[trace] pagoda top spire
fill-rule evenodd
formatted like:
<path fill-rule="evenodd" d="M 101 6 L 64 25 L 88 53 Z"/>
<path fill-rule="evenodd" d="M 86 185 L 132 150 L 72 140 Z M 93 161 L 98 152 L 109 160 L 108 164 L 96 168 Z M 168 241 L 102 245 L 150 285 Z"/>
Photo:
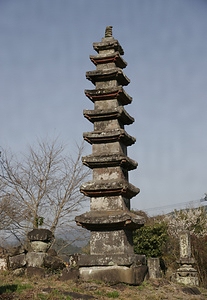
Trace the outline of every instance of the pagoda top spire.
<path fill-rule="evenodd" d="M 112 37 L 112 28 L 114 27 L 110 26 L 107 26 L 105 30 L 105 38 Z"/>

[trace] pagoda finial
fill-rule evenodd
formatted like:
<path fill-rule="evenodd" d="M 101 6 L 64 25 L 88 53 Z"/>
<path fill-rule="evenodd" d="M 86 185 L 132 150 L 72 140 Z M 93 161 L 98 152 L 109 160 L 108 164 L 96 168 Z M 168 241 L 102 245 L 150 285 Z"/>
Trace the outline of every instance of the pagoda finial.
<path fill-rule="evenodd" d="M 112 37 L 112 26 L 107 26 L 105 32 L 105 38 L 110 37 Z"/>

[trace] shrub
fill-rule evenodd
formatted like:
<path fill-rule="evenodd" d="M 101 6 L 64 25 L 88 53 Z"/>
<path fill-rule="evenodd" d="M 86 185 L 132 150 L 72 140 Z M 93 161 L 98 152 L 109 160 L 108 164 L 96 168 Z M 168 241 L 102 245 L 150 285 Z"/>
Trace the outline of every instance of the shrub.
<path fill-rule="evenodd" d="M 135 231 L 133 240 L 135 253 L 139 254 L 143 254 L 147 257 L 158 257 L 162 256 L 164 247 L 168 239 L 167 229 L 167 225 L 164 221 L 160 223 L 155 223 L 150 225 L 146 225 Z"/>

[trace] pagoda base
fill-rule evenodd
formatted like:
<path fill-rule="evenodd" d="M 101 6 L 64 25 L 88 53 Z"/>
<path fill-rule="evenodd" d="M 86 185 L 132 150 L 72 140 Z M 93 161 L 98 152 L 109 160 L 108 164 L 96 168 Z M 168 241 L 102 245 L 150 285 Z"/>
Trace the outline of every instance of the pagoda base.
<path fill-rule="evenodd" d="M 121 282 L 134 285 L 138 285 L 142 283 L 148 270 L 146 264 L 146 259 L 144 255 L 128 254 L 118 254 L 106 255 L 78 255 L 78 260 L 77 262 L 79 269 L 80 278 L 85 281 L 92 280 L 98 280 L 108 282 Z"/>
<path fill-rule="evenodd" d="M 147 273 L 147 267 L 146 265 L 136 266 L 132 265 L 131 267 L 121 266 L 102 266 L 84 267 L 80 267 L 79 270 L 80 278 L 85 281 L 94 280 L 98 280 L 106 282 L 111 282 L 115 283 L 122 282 L 128 284 L 135 285 L 139 285 L 143 282 L 145 277 Z"/>

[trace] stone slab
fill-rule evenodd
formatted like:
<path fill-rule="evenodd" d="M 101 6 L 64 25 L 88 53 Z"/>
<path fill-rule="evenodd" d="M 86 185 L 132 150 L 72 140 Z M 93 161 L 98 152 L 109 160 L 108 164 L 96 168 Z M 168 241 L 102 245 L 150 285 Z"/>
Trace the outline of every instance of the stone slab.
<path fill-rule="evenodd" d="M 146 265 L 146 259 L 145 255 L 128 254 L 124 254 L 120 255 L 121 254 L 117 255 L 78 255 L 78 261 L 77 263 L 79 267 L 84 266 L 111 266 L 115 265 L 122 266 L 131 266 L 132 264 L 139 265 Z"/>
<path fill-rule="evenodd" d="M 30 267 L 38 267 L 38 268 L 43 266 L 45 256 L 48 254 L 44 253 L 40 253 L 32 252 L 28 252 L 26 255 L 27 266 Z"/>
<path fill-rule="evenodd" d="M 15 256 L 9 257 L 9 268 L 13 269 L 13 270 L 18 268 L 22 268 L 22 267 L 26 266 L 27 261 L 26 260 L 26 256 L 23 252 L 23 254 L 20 254 Z"/>
<path fill-rule="evenodd" d="M 118 266 L 109 266 L 107 267 L 97 267 L 79 268 L 80 277 L 81 279 L 86 281 L 93 280 L 98 280 L 106 282 L 111 282 L 116 283 L 121 282 L 129 284 L 138 285 L 142 283 L 147 273 L 147 266 L 130 267 Z"/>

